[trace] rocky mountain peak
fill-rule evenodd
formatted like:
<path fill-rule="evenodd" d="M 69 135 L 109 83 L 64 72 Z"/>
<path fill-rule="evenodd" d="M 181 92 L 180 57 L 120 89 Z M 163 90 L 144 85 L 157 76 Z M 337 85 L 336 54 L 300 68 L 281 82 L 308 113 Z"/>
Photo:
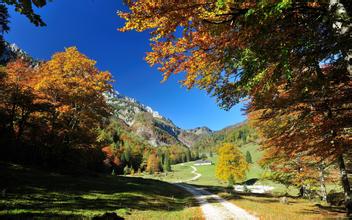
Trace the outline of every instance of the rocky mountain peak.
<path fill-rule="evenodd" d="M 202 136 L 211 134 L 212 132 L 209 128 L 203 127 L 187 130 L 182 129 L 178 127 L 169 119 L 163 116 L 158 112 L 154 110 L 150 107 L 141 103 L 133 98 L 125 96 L 116 91 L 107 95 L 108 103 L 114 108 L 114 116 L 122 120 L 131 127 L 134 132 L 148 141 L 152 145 L 157 147 L 158 146 L 180 144 L 190 147 Z"/>

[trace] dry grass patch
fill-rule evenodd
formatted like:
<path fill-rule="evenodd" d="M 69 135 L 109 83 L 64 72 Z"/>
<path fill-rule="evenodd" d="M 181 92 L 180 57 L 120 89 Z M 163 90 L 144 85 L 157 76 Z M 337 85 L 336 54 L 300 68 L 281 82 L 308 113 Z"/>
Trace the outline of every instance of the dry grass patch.
<path fill-rule="evenodd" d="M 345 217 L 345 213 L 341 207 L 329 207 L 323 206 L 307 200 L 302 199 L 288 198 L 288 204 L 280 203 L 280 199 L 276 197 L 267 196 L 235 195 L 231 195 L 227 193 L 219 193 L 219 195 L 242 208 L 253 214 L 257 216 L 261 219 L 270 220 L 310 220 L 333 219 L 348 219 Z"/>

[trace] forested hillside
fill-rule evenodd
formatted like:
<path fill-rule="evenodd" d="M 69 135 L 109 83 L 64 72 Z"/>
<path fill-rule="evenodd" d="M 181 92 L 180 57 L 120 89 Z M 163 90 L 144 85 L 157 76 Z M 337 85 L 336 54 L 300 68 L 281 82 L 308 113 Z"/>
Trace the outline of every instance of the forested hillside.
<path fill-rule="evenodd" d="M 215 153 L 217 149 L 216 148 L 219 144 L 224 143 L 230 143 L 234 144 L 239 147 L 243 146 L 250 143 L 257 145 L 259 151 L 259 145 L 258 145 L 260 141 L 256 131 L 248 125 L 248 122 L 241 123 L 226 127 L 218 131 L 213 132 L 212 134 L 205 136 L 197 141 L 191 148 L 202 153 Z"/>

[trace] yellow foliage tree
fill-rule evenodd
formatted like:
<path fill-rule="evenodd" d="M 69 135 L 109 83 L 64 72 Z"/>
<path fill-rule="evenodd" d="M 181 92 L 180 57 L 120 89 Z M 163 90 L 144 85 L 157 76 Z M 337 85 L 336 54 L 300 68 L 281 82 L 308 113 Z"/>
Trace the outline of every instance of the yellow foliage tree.
<path fill-rule="evenodd" d="M 147 161 L 147 166 L 146 171 L 151 174 L 154 173 L 156 173 L 160 171 L 159 166 L 159 158 L 155 155 L 157 154 L 150 154 Z"/>
<path fill-rule="evenodd" d="M 243 180 L 245 177 L 246 172 L 247 172 L 249 167 L 247 162 L 245 158 L 238 148 L 234 145 L 229 143 L 224 143 L 219 146 L 218 151 L 219 158 L 216 167 L 216 177 L 221 180 L 226 181 L 227 181 L 231 178 L 234 178 L 236 180 Z"/>
<path fill-rule="evenodd" d="M 51 127 L 52 133 L 59 133 L 63 135 L 66 142 L 72 142 L 73 139 L 77 139 L 77 143 L 82 143 L 84 139 L 91 143 L 96 139 L 96 128 L 99 127 L 104 117 L 109 116 L 110 110 L 105 100 L 104 93 L 111 91 L 111 74 L 108 72 L 102 72 L 96 66 L 96 61 L 90 59 L 86 56 L 82 54 L 74 47 L 69 47 L 64 52 L 60 52 L 53 55 L 52 59 L 41 65 L 39 69 L 40 77 L 35 88 L 43 94 L 43 98 L 48 100 L 54 108 L 49 117 L 51 122 Z"/>

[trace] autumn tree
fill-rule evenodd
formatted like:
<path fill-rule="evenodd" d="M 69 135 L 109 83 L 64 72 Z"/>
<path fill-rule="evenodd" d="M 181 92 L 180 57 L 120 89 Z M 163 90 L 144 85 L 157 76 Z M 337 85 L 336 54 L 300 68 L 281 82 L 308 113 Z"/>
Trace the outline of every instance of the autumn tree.
<path fill-rule="evenodd" d="M 218 150 L 218 154 L 219 156 L 218 161 L 216 165 L 216 177 L 221 180 L 226 181 L 228 181 L 230 177 L 237 181 L 243 180 L 244 179 L 249 167 L 247 162 L 245 158 L 240 151 L 235 145 L 228 143 L 224 143 L 219 146 Z"/>
<path fill-rule="evenodd" d="M 48 111 L 50 109 L 50 105 L 44 101 L 42 101 L 38 98 L 38 94 L 34 88 L 36 81 L 37 72 L 26 60 L 19 59 L 8 64 L 2 71 L 4 71 L 0 88 L 0 98 L 1 102 L 0 106 L 1 116 L 1 123 L 4 127 L 3 134 L 7 134 L 10 138 L 14 138 L 18 141 L 21 139 L 26 127 L 30 127 L 31 116 L 35 117 L 34 114 L 40 112 Z"/>
<path fill-rule="evenodd" d="M 269 90 L 257 96 L 248 107 L 249 114 L 251 123 L 257 128 L 261 136 L 263 148 L 274 155 L 286 154 L 291 158 L 295 158 L 301 154 L 310 156 L 316 159 L 317 163 L 324 162 L 328 164 L 336 160 L 341 172 L 341 180 L 346 196 L 346 200 L 350 200 L 350 186 L 346 172 L 344 155 L 349 152 L 349 147 L 351 144 L 351 133 L 349 130 L 352 124 L 350 119 L 352 115 L 351 107 L 352 103 L 351 95 L 352 89 L 352 83 L 346 72 L 345 66 L 341 63 L 338 66 L 335 62 L 335 65 L 327 65 L 322 68 L 317 67 L 312 71 L 306 71 L 300 74 L 309 74 L 310 78 L 295 77 L 291 79 L 289 86 L 285 83 L 274 89 Z"/>
<path fill-rule="evenodd" d="M 160 171 L 160 167 L 159 166 L 160 162 L 159 159 L 155 153 L 153 153 L 149 155 L 147 163 L 146 171 L 151 174 L 152 174 L 156 173 Z"/>
<path fill-rule="evenodd" d="M 50 124 L 50 130 L 51 134 L 59 134 L 61 141 L 78 146 L 88 144 L 94 143 L 97 136 L 96 128 L 100 126 L 104 118 L 109 116 L 110 109 L 105 100 L 104 93 L 111 91 L 111 76 L 109 72 L 102 72 L 96 68 L 96 62 L 88 58 L 79 52 L 76 47 L 66 48 L 65 52 L 60 52 L 53 55 L 52 59 L 41 65 L 39 71 L 41 75 L 35 88 L 42 94 L 44 98 L 50 102 L 54 107 L 49 116 Z"/>
<path fill-rule="evenodd" d="M 340 166 L 343 186 L 346 196 L 346 200 L 350 200 L 350 190 L 343 157 L 346 150 L 350 144 L 351 134 L 347 129 L 351 127 L 350 116 L 350 87 L 352 70 L 350 44 L 351 28 L 351 1 L 288 1 L 284 0 L 235 2 L 231 0 L 205 1 L 153 1 L 133 0 L 127 1 L 131 12 L 121 12 L 120 16 L 127 21 L 122 31 L 133 30 L 142 31 L 151 30 L 153 45 L 146 59 L 149 64 L 159 66 L 159 70 L 164 73 L 164 80 L 175 74 L 186 72 L 183 85 L 189 88 L 196 86 L 205 90 L 217 97 L 221 107 L 228 109 L 246 97 L 253 103 L 250 111 L 263 110 L 258 104 L 262 98 L 270 102 L 277 100 L 278 92 L 289 96 L 293 95 L 297 99 L 286 102 L 285 109 L 266 111 L 265 118 L 280 114 L 287 119 L 287 132 L 291 128 L 295 129 L 294 137 L 309 145 L 301 145 L 294 141 L 288 147 L 282 142 L 278 147 L 293 150 L 293 144 L 299 151 L 318 152 L 334 152 L 328 156 L 338 160 Z M 323 63 L 330 65 L 331 69 L 338 70 L 341 74 L 323 73 Z M 303 120 L 301 125 L 307 127 L 300 132 L 296 125 L 303 116 L 311 119 Z M 299 87 L 294 87 L 295 80 L 305 82 Z M 309 141 L 312 133 L 317 135 L 315 141 Z M 312 145 L 322 147 L 317 151 Z M 295 95 L 286 91 L 296 91 Z M 334 122 L 334 116 L 340 118 Z M 324 135 L 318 135 L 320 129 Z M 307 110 L 300 111 L 300 106 Z M 279 122 L 278 117 L 272 117 Z M 279 128 L 277 134 L 283 130 Z M 314 92 L 319 98 L 314 97 Z M 291 133 L 286 132 L 286 137 Z M 347 119 L 343 123 L 342 118 Z M 298 134 L 304 134 L 301 138 Z M 296 94 L 302 98 L 298 99 Z"/>
<path fill-rule="evenodd" d="M 100 146 L 97 140 L 99 127 L 104 126 L 105 118 L 111 115 L 104 94 L 111 90 L 111 75 L 107 72 L 101 72 L 95 66 L 95 61 L 89 59 L 84 55 L 78 52 L 76 48 L 69 48 L 64 52 L 55 54 L 51 60 L 39 63 L 35 66 L 24 58 L 8 63 L 6 67 L 1 67 L 0 72 L 0 140 L 1 146 L 8 146 L 0 148 L 2 156 L 9 160 L 24 161 L 40 165 L 44 164 L 49 168 L 79 167 L 99 169 L 102 159 L 102 152 L 96 147 Z M 118 144 L 114 134 L 111 138 L 114 144 Z"/>
<path fill-rule="evenodd" d="M 314 66 L 323 60 L 341 53 L 341 60 L 347 68 L 348 62 L 344 58 L 350 53 L 347 44 L 351 31 L 348 27 L 350 23 L 350 3 L 343 1 L 331 5 L 321 2 L 276 0 L 272 1 L 254 1 L 238 2 L 230 0 L 226 1 L 202 1 L 198 0 L 181 2 L 173 0 L 164 1 L 150 0 L 132 0 L 127 2 L 131 11 L 118 14 L 127 21 L 121 31 L 135 30 L 140 31 L 151 30 L 153 44 L 152 51 L 148 53 L 146 60 L 152 65 L 159 65 L 159 70 L 163 72 L 165 80 L 173 74 L 186 73 L 183 85 L 189 88 L 197 86 L 218 97 L 220 104 L 225 108 L 229 108 L 243 98 L 266 89 L 281 78 L 289 80 L 292 74 L 298 74 L 292 72 L 293 67 L 302 70 L 307 67 Z M 334 28 L 336 22 L 340 22 L 338 29 Z M 341 8 L 345 13 L 337 13 Z M 341 29 L 345 30 L 342 34 Z"/>

